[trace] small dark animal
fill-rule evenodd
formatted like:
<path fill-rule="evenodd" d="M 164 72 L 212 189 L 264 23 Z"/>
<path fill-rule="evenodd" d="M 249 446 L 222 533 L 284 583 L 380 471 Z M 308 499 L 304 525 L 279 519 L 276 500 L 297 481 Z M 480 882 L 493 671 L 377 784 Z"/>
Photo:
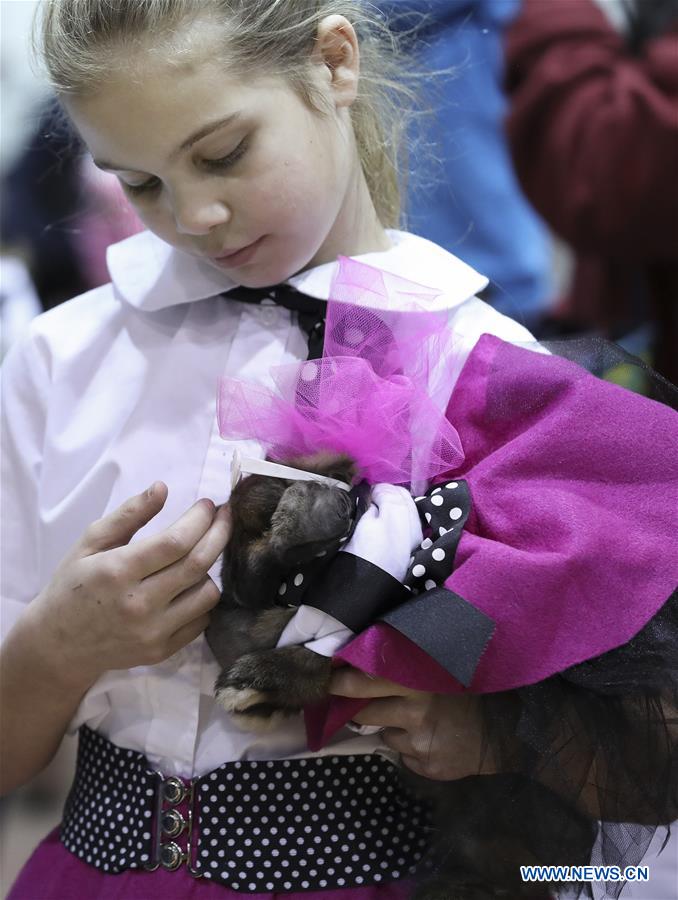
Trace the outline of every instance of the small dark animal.
<path fill-rule="evenodd" d="M 254 731 L 270 730 L 284 718 L 327 696 L 331 672 L 330 660 L 300 646 L 276 648 L 276 642 L 296 609 L 279 604 L 278 588 L 302 564 L 334 551 L 351 526 L 354 505 L 346 491 L 311 481 L 295 481 L 254 475 L 240 481 L 230 497 L 234 535 L 225 551 L 222 570 L 223 592 L 205 636 L 223 669 L 215 684 L 217 701 L 245 728 Z M 554 792 L 519 774 L 472 776 L 452 782 L 435 782 L 405 771 L 402 775 L 408 786 L 431 804 L 433 827 L 431 857 L 434 875 L 424 875 L 414 893 L 415 900 L 545 900 L 552 895 L 542 884 L 521 882 L 518 866 L 534 864 L 572 865 L 588 863 L 596 832 L 595 824 L 560 800 Z M 288 465 L 332 477 L 350 484 L 356 473 L 353 461 L 342 455 L 321 454 L 288 461 Z"/>
<path fill-rule="evenodd" d="M 351 527 L 354 506 L 347 491 L 315 481 L 294 481 L 254 474 L 238 482 L 230 498 L 233 527 L 232 537 L 224 553 L 222 569 L 222 596 L 205 636 L 223 670 L 215 685 L 217 700 L 245 729 L 264 732 L 278 725 L 281 719 L 326 696 L 331 673 L 330 660 L 299 645 L 274 649 L 280 635 L 296 609 L 277 604 L 279 586 L 296 568 L 336 549 Z M 320 454 L 287 461 L 291 467 L 331 477 L 350 485 L 357 472 L 353 461 L 344 455 Z"/>

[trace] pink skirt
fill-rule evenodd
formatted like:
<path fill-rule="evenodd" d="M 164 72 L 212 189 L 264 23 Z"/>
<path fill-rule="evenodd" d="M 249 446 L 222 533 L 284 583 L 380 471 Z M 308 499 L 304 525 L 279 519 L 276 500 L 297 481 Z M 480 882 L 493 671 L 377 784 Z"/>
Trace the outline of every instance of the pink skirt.
<path fill-rule="evenodd" d="M 152 872 L 131 869 L 119 874 L 107 874 L 82 861 L 63 846 L 59 838 L 59 832 L 56 828 L 39 845 L 20 873 L 6 900 L 157 900 L 237 900 L 242 900 L 243 894 L 211 881 L 191 876 L 184 866 L 173 872 L 160 868 Z M 366 887 L 296 893 L 246 893 L 247 900 L 269 900 L 273 897 L 301 900 L 406 900 L 411 892 L 411 883 L 402 880 L 394 883 Z"/>

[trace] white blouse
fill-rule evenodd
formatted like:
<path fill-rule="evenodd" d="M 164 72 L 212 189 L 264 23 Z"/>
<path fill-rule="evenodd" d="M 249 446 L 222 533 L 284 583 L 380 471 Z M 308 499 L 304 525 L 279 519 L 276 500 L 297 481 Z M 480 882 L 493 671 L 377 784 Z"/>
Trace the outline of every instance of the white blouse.
<path fill-rule="evenodd" d="M 215 411 L 216 381 L 222 374 L 267 382 L 270 367 L 306 357 L 306 341 L 294 314 L 281 307 L 248 305 L 216 296 L 234 285 L 226 275 L 145 232 L 109 248 L 108 261 L 112 282 L 35 318 L 28 336 L 10 351 L 3 366 L 2 446 L 2 626 L 5 633 L 45 583 L 68 550 L 90 523 L 160 478 L 170 486 L 166 506 L 139 536 L 167 527 L 201 496 L 220 504 L 228 498 L 230 460 L 236 445 L 243 456 L 262 455 L 256 442 L 226 442 L 218 434 Z M 302 719 L 265 736 L 242 732 L 213 700 L 213 685 L 219 669 L 202 635 L 161 664 L 106 672 L 85 695 L 71 728 L 86 723 L 120 745 L 141 751 L 163 772 L 188 777 L 200 775 L 229 760 L 307 756 Z M 481 333 L 490 332 L 512 342 L 532 340 L 528 331 L 474 297 L 488 281 L 442 248 L 416 236 L 390 231 L 391 249 L 359 257 L 367 263 L 441 291 L 432 305 L 447 310 L 460 347 L 459 367 Z M 289 280 L 296 288 L 318 298 L 327 299 L 334 265 L 318 266 Z M 344 729 L 324 752 L 341 753 L 386 752 L 376 735 L 356 735 Z"/>

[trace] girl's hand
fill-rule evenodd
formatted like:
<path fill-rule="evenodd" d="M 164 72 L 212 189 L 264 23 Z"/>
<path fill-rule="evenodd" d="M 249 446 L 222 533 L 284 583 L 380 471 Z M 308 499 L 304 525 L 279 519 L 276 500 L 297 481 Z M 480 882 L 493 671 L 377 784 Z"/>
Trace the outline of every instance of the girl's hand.
<path fill-rule="evenodd" d="M 401 754 L 402 763 L 416 773 L 430 779 L 443 781 L 457 779 L 472 775 L 493 773 L 495 769 L 489 756 L 482 753 L 482 726 L 478 698 L 470 694 L 448 695 L 417 692 L 387 680 L 372 677 L 350 667 L 337 670 L 333 676 L 330 689 L 332 694 L 356 698 L 373 698 L 371 702 L 353 718 L 359 724 L 383 727 L 382 739 L 387 746 Z"/>
<path fill-rule="evenodd" d="M 57 569 L 51 580 L 25 613 L 32 618 L 33 632 L 41 637 L 41 655 L 56 662 L 79 683 L 93 683 L 103 671 L 160 662 L 197 637 L 209 623 L 209 610 L 219 601 L 219 590 L 206 573 L 221 554 L 230 534 L 230 520 L 227 506 L 216 510 L 211 500 L 199 500 L 172 525 L 158 534 L 129 544 L 131 537 L 163 508 L 167 495 L 167 486 L 158 481 L 144 493 L 131 498 L 114 511 L 91 525 Z"/>

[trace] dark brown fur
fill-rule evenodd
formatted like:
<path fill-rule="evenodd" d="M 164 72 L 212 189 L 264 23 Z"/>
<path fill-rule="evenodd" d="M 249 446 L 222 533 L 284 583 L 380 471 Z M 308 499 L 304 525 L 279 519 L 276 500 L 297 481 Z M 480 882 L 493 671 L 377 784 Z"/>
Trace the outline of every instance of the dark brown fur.
<path fill-rule="evenodd" d="M 224 554 L 222 569 L 222 595 L 207 632 L 207 639 L 223 670 L 215 685 L 217 699 L 243 726 L 253 730 L 270 730 L 284 716 L 298 713 L 304 706 L 326 696 L 331 672 L 330 660 L 301 647 L 274 648 L 278 638 L 295 610 L 276 606 L 278 588 L 288 574 L 333 546 L 349 530 L 353 505 L 346 491 L 312 481 L 294 481 L 262 476 L 250 476 L 237 483 L 230 500 L 234 534 Z M 328 476 L 350 484 L 357 471 L 351 459 L 338 454 L 319 454 L 311 458 L 300 458 L 288 461 L 289 466 Z"/>

